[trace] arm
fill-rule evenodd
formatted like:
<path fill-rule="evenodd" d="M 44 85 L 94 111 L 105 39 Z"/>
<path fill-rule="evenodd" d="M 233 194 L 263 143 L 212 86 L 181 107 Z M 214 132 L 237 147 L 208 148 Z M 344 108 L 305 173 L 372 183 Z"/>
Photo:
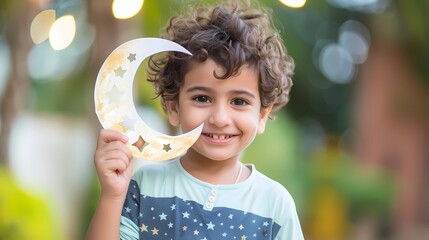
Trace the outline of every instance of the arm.
<path fill-rule="evenodd" d="M 120 199 L 112 199 L 105 197 L 101 196 L 96 211 L 94 215 L 86 237 L 87 240 L 108 240 L 110 239 L 119 240 L 120 238 L 119 232 L 120 224 L 121 213 L 124 200 Z"/>
<path fill-rule="evenodd" d="M 101 186 L 101 194 L 99 202 L 88 231 L 87 236 L 87 240 L 107 240 L 112 239 L 116 240 L 120 239 L 119 232 L 121 214 L 132 172 L 131 162 L 132 158 L 130 151 L 125 143 L 128 141 L 127 137 L 117 132 L 110 130 L 101 130 L 99 135 L 98 142 L 94 157 L 94 161 L 96 169 Z"/>

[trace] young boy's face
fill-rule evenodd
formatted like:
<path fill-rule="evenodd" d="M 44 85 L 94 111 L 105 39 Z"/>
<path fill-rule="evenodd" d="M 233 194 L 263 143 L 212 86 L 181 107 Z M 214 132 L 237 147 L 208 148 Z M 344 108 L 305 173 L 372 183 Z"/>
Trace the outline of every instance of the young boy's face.
<path fill-rule="evenodd" d="M 265 126 L 271 107 L 267 108 L 261 108 L 261 103 L 258 85 L 258 74 L 250 68 L 243 67 L 238 75 L 222 80 L 215 78 L 213 74 L 215 72 L 217 76 L 223 75 L 224 71 L 222 67 L 217 64 L 213 60 L 209 59 L 201 63 L 192 63 L 190 71 L 185 76 L 184 84 L 180 89 L 178 102 L 171 102 L 167 103 L 167 113 L 170 123 L 175 126 L 181 126 L 183 132 L 187 132 L 197 127 L 204 122 L 204 127 L 201 136 L 189 151 L 206 158 L 213 160 L 225 160 L 237 157 L 253 140 L 256 134 L 264 131 Z"/>

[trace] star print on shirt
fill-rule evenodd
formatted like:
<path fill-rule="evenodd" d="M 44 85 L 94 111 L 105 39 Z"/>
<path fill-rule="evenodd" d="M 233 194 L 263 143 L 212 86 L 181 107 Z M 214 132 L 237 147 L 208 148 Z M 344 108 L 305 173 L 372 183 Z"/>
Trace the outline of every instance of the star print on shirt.
<path fill-rule="evenodd" d="M 158 235 L 159 230 L 155 228 L 154 228 L 150 231 L 152 231 L 152 235 Z"/>
<path fill-rule="evenodd" d="M 138 184 L 132 179 L 128 193 L 122 212 L 122 216 L 134 223 L 139 233 L 139 239 L 154 239 L 154 237 L 158 240 L 185 239 L 193 239 L 198 240 L 202 239 L 249 240 L 265 240 L 274 239 L 279 231 L 281 226 L 274 222 L 269 218 L 260 216 L 252 213 L 225 207 L 215 207 L 210 211 L 205 210 L 203 205 L 196 202 L 175 197 L 153 197 L 139 194 Z M 133 195 L 138 196 L 133 199 Z"/>
<path fill-rule="evenodd" d="M 147 226 L 143 224 L 142 224 L 140 228 L 141 232 L 148 232 L 148 226 Z"/>
<path fill-rule="evenodd" d="M 163 211 L 161 215 L 159 215 L 161 221 L 162 220 L 166 220 L 167 215 L 165 214 L 164 213 Z"/>
<path fill-rule="evenodd" d="M 189 213 L 188 212 L 184 212 L 183 214 L 182 212 L 183 218 L 188 218 L 189 220 Z"/>
<path fill-rule="evenodd" d="M 245 227 L 241 224 L 239 227 L 240 230 L 243 230 L 244 228 Z"/>
<path fill-rule="evenodd" d="M 207 224 L 207 229 L 215 230 L 214 229 L 215 225 L 211 223 L 213 222 L 209 221 L 211 222 Z"/>

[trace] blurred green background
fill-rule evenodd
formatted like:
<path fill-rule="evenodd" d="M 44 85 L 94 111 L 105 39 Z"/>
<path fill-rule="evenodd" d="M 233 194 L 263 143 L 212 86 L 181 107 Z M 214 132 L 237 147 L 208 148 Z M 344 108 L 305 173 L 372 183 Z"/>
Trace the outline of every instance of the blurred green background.
<path fill-rule="evenodd" d="M 289 53 L 295 60 L 296 68 L 290 102 L 267 127 L 266 133 L 258 137 L 243 156 L 243 162 L 253 162 L 259 170 L 285 185 L 295 199 L 305 238 L 311 240 L 373 240 L 396 239 L 412 240 L 429 239 L 429 31 L 429 0 L 260 0 L 261 5 L 272 9 L 273 19 L 285 42 Z M 140 1 L 52 0 L 0 0 L 0 239 L 16 240 L 21 239 L 83 239 L 99 195 L 99 187 L 92 161 L 96 139 L 100 126 L 94 111 L 93 91 L 97 73 L 108 54 L 125 41 L 140 37 L 158 37 L 162 28 L 173 14 L 179 13 L 182 8 L 214 2 L 202 0 L 145 0 L 141 9 L 133 5 Z M 145 73 L 141 66 L 135 86 L 135 96 L 141 116 L 156 129 L 167 133 L 171 130 L 149 84 L 143 81 Z M 136 10 L 134 15 L 120 19 L 119 12 L 111 10 L 113 5 L 123 10 Z"/>

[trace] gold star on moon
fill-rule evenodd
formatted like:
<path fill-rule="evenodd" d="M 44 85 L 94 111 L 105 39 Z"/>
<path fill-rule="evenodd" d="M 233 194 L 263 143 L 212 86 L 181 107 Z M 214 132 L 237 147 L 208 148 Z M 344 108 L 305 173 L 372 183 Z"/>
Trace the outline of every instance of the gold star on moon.
<path fill-rule="evenodd" d="M 163 150 L 167 152 L 171 150 L 170 144 L 163 144 Z"/>
<path fill-rule="evenodd" d="M 126 58 L 131 62 L 132 62 L 136 60 L 136 54 L 130 53 L 128 57 Z"/>
<path fill-rule="evenodd" d="M 141 232 L 148 232 L 148 226 L 147 226 L 143 224 L 142 225 L 140 228 Z"/>
<path fill-rule="evenodd" d="M 159 230 L 155 228 L 151 230 L 153 235 L 158 235 L 158 232 Z"/>
<path fill-rule="evenodd" d="M 123 70 L 120 66 L 114 70 L 115 74 L 115 76 L 119 76 L 119 77 L 123 78 L 124 74 L 125 74 L 126 70 Z"/>

